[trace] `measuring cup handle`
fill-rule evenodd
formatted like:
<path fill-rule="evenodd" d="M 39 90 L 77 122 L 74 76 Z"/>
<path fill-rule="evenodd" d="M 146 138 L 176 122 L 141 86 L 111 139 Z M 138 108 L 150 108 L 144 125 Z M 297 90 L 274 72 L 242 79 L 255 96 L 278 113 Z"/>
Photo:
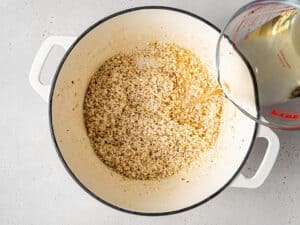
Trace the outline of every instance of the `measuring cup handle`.
<path fill-rule="evenodd" d="M 253 177 L 249 178 L 245 177 L 243 174 L 239 174 L 230 185 L 231 187 L 244 188 L 257 188 L 262 185 L 270 173 L 278 155 L 280 147 L 280 143 L 278 138 L 276 134 L 269 128 L 264 126 L 260 126 L 258 132 L 257 137 L 261 137 L 266 139 L 268 141 L 268 145 L 263 159 L 256 173 Z"/>
<path fill-rule="evenodd" d="M 66 50 L 69 48 L 76 38 L 75 37 L 61 36 L 51 36 L 44 40 L 33 61 L 29 75 L 29 81 L 33 89 L 47 102 L 49 101 L 50 85 L 45 85 L 40 82 L 40 76 L 42 68 L 53 46 L 57 45 L 62 47 Z"/>

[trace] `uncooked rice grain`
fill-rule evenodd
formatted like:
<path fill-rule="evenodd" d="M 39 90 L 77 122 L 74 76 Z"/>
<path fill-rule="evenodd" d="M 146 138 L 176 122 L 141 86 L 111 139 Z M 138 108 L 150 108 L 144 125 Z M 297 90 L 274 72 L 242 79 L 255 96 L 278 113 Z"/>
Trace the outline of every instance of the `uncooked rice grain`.
<path fill-rule="evenodd" d="M 209 75 L 207 68 L 194 53 L 173 43 L 160 43 L 150 43 L 144 48 L 136 49 L 130 53 L 121 53 L 114 56 L 104 62 L 96 73 L 92 77 L 87 90 L 84 102 L 84 117 L 88 135 L 92 146 L 95 152 L 104 163 L 115 171 L 129 178 L 143 180 L 164 178 L 178 173 L 181 169 L 186 168 L 199 159 L 200 154 L 211 149 L 216 141 L 219 133 L 223 107 L 223 100 L 222 93 L 213 77 Z"/>

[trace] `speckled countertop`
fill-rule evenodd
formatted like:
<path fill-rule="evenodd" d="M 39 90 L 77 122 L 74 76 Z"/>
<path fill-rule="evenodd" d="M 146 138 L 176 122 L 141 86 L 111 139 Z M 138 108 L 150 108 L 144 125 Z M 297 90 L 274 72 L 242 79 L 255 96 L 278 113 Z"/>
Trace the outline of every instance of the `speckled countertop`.
<path fill-rule="evenodd" d="M 51 0 L 46 1 L 32 0 L 0 0 L 0 70 L 1 74 L 0 89 L 0 100 L 1 104 L 0 117 L 0 176 L 1 180 L 0 191 L 0 224 L 6 225 L 15 224 L 33 225 L 104 224 L 152 225 L 159 224 L 182 225 L 186 224 L 205 225 L 273 225 L 300 224 L 300 174 L 300 132 L 277 132 L 281 142 L 281 150 L 277 161 L 270 175 L 264 184 L 259 189 L 240 189 L 228 188 L 211 201 L 204 205 L 188 212 L 172 216 L 160 217 L 144 217 L 125 214 L 102 205 L 82 190 L 71 178 L 66 172 L 55 151 L 49 132 L 47 104 L 31 89 L 28 80 L 28 74 L 33 58 L 42 41 L 50 35 L 68 35 L 77 36 L 90 25 L 103 17 L 119 10 L 135 6 L 148 5 L 164 5 L 176 7 L 188 10 L 206 18 L 221 28 L 230 15 L 247 0 L 180 1 L 104 0 Z M 248 174 L 253 173 L 262 155 L 263 142 L 259 142 L 243 171 Z M 60 57 L 55 57 L 44 70 L 45 80 L 50 80 Z M 54 56 L 61 56 L 63 52 L 55 49 Z"/>

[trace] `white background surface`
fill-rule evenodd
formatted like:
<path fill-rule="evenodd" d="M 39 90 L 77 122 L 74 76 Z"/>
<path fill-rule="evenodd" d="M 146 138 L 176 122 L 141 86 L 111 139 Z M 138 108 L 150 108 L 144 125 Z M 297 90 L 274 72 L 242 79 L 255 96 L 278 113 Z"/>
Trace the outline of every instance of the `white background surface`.
<path fill-rule="evenodd" d="M 144 217 L 126 214 L 110 208 L 98 202 L 82 190 L 71 178 L 66 172 L 55 151 L 49 132 L 47 105 L 42 100 L 31 88 L 28 81 L 28 74 L 33 59 L 42 41 L 49 35 L 70 35 L 77 36 L 89 26 L 100 19 L 114 12 L 130 7 L 144 5 L 165 5 L 185 9 L 195 13 L 209 20 L 221 28 L 230 15 L 239 7 L 248 1 L 242 0 L 227 1 L 223 0 L 153 1 L 131 0 L 116 1 L 100 0 L 53 0 L 49 1 L 31 0 L 0 0 L 0 100 L 1 104 L 0 117 L 0 225 L 21 224 L 48 225 L 104 224 L 153 225 L 157 224 L 174 225 L 270 225 L 300 224 L 300 182 L 299 178 L 300 164 L 300 132 L 278 132 L 282 145 L 278 159 L 271 174 L 263 186 L 254 190 L 228 188 L 210 202 L 193 210 L 173 216 L 157 217 Z M 252 154 L 250 162 L 243 170 L 247 173 L 251 173 L 261 157 L 262 144 Z M 50 78 L 56 66 L 50 68 Z"/>

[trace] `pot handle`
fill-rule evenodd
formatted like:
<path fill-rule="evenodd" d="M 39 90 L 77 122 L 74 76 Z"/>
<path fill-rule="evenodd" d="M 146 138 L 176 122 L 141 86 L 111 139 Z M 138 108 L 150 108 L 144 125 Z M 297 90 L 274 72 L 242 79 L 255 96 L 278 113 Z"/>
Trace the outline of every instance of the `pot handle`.
<path fill-rule="evenodd" d="M 66 50 L 69 48 L 76 38 L 75 37 L 63 36 L 51 36 L 44 40 L 33 61 L 29 75 L 29 81 L 33 89 L 47 102 L 49 101 L 50 85 L 45 85 L 40 82 L 40 74 L 43 66 L 52 48 L 56 45 L 58 45 L 62 47 Z"/>
<path fill-rule="evenodd" d="M 280 148 L 280 143 L 278 138 L 276 134 L 269 128 L 264 126 L 260 126 L 258 132 L 257 137 L 261 137 L 266 139 L 268 141 L 268 145 L 263 159 L 256 173 L 253 177 L 249 178 L 245 177 L 243 174 L 239 174 L 233 181 L 230 186 L 232 187 L 243 188 L 257 188 L 262 185 L 270 173 L 275 162 Z"/>

